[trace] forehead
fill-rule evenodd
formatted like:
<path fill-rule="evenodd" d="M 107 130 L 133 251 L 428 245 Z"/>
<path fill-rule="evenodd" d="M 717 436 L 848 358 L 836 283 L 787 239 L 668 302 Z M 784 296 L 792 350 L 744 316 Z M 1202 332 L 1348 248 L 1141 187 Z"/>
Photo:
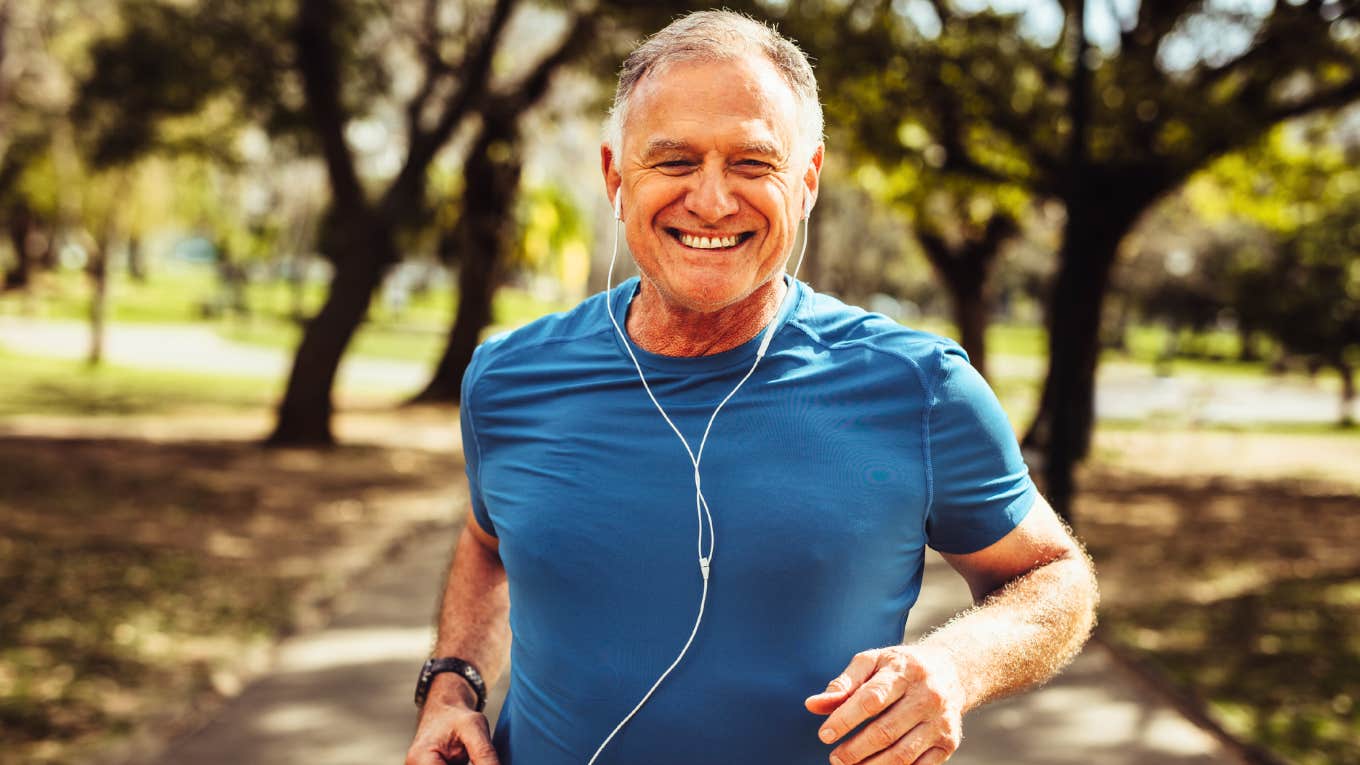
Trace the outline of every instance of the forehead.
<path fill-rule="evenodd" d="M 753 54 L 726 60 L 673 62 L 647 74 L 637 85 L 631 97 L 621 136 L 625 153 L 637 153 L 657 143 L 682 143 L 704 147 L 730 143 L 739 144 L 765 143 L 790 151 L 798 128 L 797 102 L 792 89 L 772 63 L 762 56 Z"/>

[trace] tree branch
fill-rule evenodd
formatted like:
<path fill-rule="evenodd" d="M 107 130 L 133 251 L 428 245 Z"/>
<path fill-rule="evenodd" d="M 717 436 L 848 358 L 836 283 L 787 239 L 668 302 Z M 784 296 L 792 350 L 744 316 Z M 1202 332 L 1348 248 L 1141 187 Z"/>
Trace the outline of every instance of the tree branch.
<path fill-rule="evenodd" d="M 596 14 L 584 12 L 575 17 L 570 28 L 556 49 L 542 59 L 532 72 L 525 77 L 523 81 L 511 89 L 511 95 L 518 102 L 516 111 L 523 111 L 534 105 L 545 93 L 555 72 L 578 55 L 593 35 L 597 27 Z"/>
<path fill-rule="evenodd" d="M 429 99 L 438 83 L 453 70 L 444 62 L 439 52 L 438 9 L 438 0 L 425 0 L 422 10 L 424 32 L 429 36 L 419 40 L 417 45 L 424 65 L 422 84 L 407 106 L 408 132 L 408 146 L 412 146 L 424 140 L 424 132 L 420 123 Z"/>
<path fill-rule="evenodd" d="M 366 205 L 351 153 L 343 135 L 348 116 L 341 104 L 338 55 L 332 37 L 331 19 L 337 15 L 333 0 L 301 0 L 295 36 L 298 51 L 297 65 L 301 71 L 310 122 L 321 140 L 323 156 L 330 179 L 337 211 L 344 215 L 353 215 Z"/>
<path fill-rule="evenodd" d="M 382 207 L 385 211 L 406 208 L 419 197 L 424 184 L 424 175 L 431 161 L 472 107 L 481 100 L 489 87 L 490 69 L 498 44 L 516 0 L 496 0 L 482 36 L 468 54 L 460 68 L 460 85 L 447 102 L 434 128 L 420 136 L 421 140 L 411 145 L 405 164 L 385 196 Z"/>
<path fill-rule="evenodd" d="M 1266 115 L 1271 124 L 1316 112 L 1345 106 L 1360 98 L 1360 73 L 1346 83 L 1293 104 L 1283 105 L 1266 111 Z"/>

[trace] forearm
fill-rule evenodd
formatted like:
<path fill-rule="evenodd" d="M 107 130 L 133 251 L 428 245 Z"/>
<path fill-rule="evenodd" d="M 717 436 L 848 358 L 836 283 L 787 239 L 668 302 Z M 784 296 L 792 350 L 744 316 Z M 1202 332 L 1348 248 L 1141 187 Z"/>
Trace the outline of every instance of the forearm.
<path fill-rule="evenodd" d="M 920 641 L 919 645 L 949 654 L 966 694 L 965 711 L 992 700 L 1046 681 L 1073 659 L 1089 637 L 1094 621 L 1098 594 L 1093 570 L 1087 557 L 1077 548 L 1016 578 Z"/>
<path fill-rule="evenodd" d="M 477 540 L 470 528 L 465 528 L 460 534 L 441 600 L 436 641 L 433 652 L 434 656 L 455 656 L 471 663 L 481 672 L 488 688 L 494 685 L 507 664 L 510 635 L 508 620 L 509 600 L 505 571 L 498 554 Z M 452 701 L 448 696 L 470 702 L 472 689 L 452 672 L 436 676 L 431 688 L 430 698 Z"/>

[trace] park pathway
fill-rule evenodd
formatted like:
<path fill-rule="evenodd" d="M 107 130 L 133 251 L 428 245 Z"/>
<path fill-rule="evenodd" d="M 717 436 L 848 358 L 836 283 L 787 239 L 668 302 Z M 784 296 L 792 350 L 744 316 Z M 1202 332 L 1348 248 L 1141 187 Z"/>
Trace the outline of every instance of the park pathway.
<path fill-rule="evenodd" d="M 1103 419 L 1134 420 L 1169 417 L 1194 424 L 1335 423 L 1339 413 L 1339 394 L 1313 382 L 1292 378 L 1158 376 L 1144 365 L 1114 363 L 1101 366 L 1096 395 L 1097 416 Z M 111 324 L 106 332 L 105 359 L 111 364 L 141 368 L 265 378 L 279 381 L 286 377 L 293 359 L 290 350 L 250 345 L 225 339 L 209 324 Z M 18 353 L 77 360 L 85 358 L 89 348 L 89 329 L 87 323 L 0 315 L 0 347 Z M 419 389 L 427 380 L 430 365 L 416 362 L 357 357 L 350 353 L 339 369 L 340 386 L 347 390 L 408 393 Z M 998 355 L 993 361 L 994 372 L 1003 376 L 1038 376 L 1039 359 Z"/>
<path fill-rule="evenodd" d="M 293 638 L 281 644 L 273 670 L 248 687 L 205 727 L 174 742 L 154 765 L 300 765 L 373 765 L 401 763 L 413 729 L 414 713 L 411 698 L 415 675 L 432 641 L 431 622 L 455 527 L 443 535 L 425 535 L 376 568 L 352 590 L 329 627 Z M 957 765 L 1243 765 L 1215 739 L 1188 721 L 1163 699 L 1117 663 L 1103 646 L 1094 643 L 1060 678 L 1038 691 L 987 706 L 965 719 L 965 745 L 950 762 Z M 917 633 L 944 620 L 968 602 L 967 586 L 932 554 L 920 603 L 913 611 L 909 631 Z M 494 716 L 505 691 L 503 684 L 493 694 L 488 710 Z"/>
<path fill-rule="evenodd" d="M 431 625 L 447 556 L 457 528 L 415 540 L 376 567 L 339 600 L 335 616 L 328 627 L 296 636 L 280 644 L 271 670 L 249 685 L 206 726 L 171 743 L 161 758 L 127 765 L 298 765 L 372 765 L 401 762 L 413 728 L 414 710 L 410 700 L 415 675 L 432 641 Z M 1220 742 L 1188 721 L 1158 693 L 1120 665 L 1102 645 L 1094 644 L 1059 678 L 1041 690 L 987 706 L 966 718 L 964 744 L 952 765 L 1242 765 Z M 106 348 L 110 363 L 136 367 L 280 378 L 287 370 L 287 352 L 228 342 L 207 327 L 113 325 Z M 80 359 L 87 348 L 82 324 L 0 316 L 0 346 L 19 353 Z M 908 631 L 918 633 L 945 620 L 969 602 L 966 585 L 936 556 L 929 560 L 922 597 L 913 612 Z M 1186 398 L 1171 383 L 1160 383 L 1153 404 L 1139 403 L 1147 388 L 1125 373 L 1102 385 L 1103 406 L 1114 416 L 1135 416 L 1149 405 L 1175 408 Z M 423 380 L 424 365 L 355 359 L 345 365 L 351 386 L 410 391 Z M 1233 402 L 1237 417 L 1258 405 L 1261 412 L 1281 394 L 1267 381 L 1247 381 Z M 1298 417 L 1327 419 L 1334 414 L 1331 394 L 1314 390 L 1299 395 Z M 495 715 L 504 687 L 494 694 L 488 711 Z M 1211 402 L 1223 397 L 1197 393 L 1195 399 Z M 435 446 L 450 448 L 441 434 Z"/>

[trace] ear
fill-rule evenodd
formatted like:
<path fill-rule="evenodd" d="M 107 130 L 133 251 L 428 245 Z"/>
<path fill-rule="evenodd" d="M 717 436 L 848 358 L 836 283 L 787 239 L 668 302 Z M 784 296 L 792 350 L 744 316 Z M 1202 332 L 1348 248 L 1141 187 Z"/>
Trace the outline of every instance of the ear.
<path fill-rule="evenodd" d="M 607 197 L 610 201 L 611 208 L 615 208 L 617 203 L 620 199 L 620 192 L 622 179 L 617 167 L 616 157 L 613 150 L 607 144 L 602 144 L 600 148 L 601 158 L 601 169 L 605 184 Z M 616 209 L 616 217 L 622 218 Z"/>
<path fill-rule="evenodd" d="M 806 188 L 803 206 L 803 218 L 807 219 L 816 201 L 820 185 L 820 175 L 823 164 L 825 149 L 825 145 L 819 142 L 810 160 L 803 179 Z"/>

